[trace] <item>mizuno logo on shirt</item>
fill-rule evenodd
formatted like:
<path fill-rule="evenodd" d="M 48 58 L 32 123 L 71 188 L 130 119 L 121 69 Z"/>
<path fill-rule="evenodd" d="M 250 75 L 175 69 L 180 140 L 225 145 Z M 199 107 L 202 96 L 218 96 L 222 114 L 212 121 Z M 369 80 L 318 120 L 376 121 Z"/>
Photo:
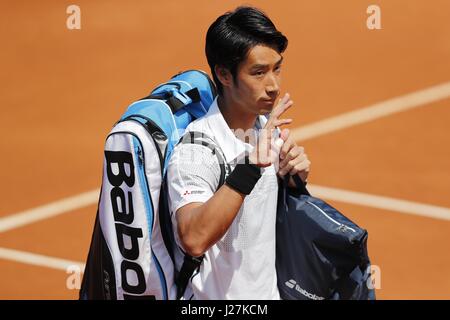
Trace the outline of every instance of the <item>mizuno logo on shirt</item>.
<path fill-rule="evenodd" d="M 202 190 L 194 190 L 190 191 L 186 190 L 183 194 L 183 196 L 194 194 L 201 194 L 205 192 Z"/>

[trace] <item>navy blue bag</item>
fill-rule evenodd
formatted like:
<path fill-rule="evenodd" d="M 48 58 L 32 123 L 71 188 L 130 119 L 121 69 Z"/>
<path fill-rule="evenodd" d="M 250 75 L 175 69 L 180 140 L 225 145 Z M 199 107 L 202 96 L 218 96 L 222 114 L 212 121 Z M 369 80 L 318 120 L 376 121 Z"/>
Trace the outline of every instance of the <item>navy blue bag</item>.
<path fill-rule="evenodd" d="M 288 188 L 286 178 L 280 183 L 278 201 L 276 228 L 276 263 L 279 293 L 282 299 L 291 300 L 311 300 L 338 299 L 375 300 L 375 293 L 370 284 L 370 261 L 367 250 L 367 243 L 368 233 L 327 203 L 317 198 L 311 196 L 298 176 L 293 176 L 297 185 L 297 189 Z"/>

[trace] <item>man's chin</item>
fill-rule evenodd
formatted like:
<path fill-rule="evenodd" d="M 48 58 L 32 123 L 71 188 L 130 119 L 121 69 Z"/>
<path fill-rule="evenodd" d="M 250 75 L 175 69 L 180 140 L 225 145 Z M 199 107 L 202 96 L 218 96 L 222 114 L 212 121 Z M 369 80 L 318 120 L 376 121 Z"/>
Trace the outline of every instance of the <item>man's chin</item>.
<path fill-rule="evenodd" d="M 257 109 L 254 111 L 256 111 L 258 115 L 266 115 L 271 113 L 274 107 L 274 103 L 269 103 L 262 101 L 257 105 Z"/>
<path fill-rule="evenodd" d="M 268 107 L 260 108 L 259 111 L 259 115 L 266 115 L 271 113 L 273 109 L 273 105 L 272 107 Z"/>
<path fill-rule="evenodd" d="M 268 113 L 266 112 L 271 112 L 274 107 L 275 103 L 274 101 L 265 101 L 263 100 L 260 105 L 260 110 L 261 108 L 262 112 Z"/>

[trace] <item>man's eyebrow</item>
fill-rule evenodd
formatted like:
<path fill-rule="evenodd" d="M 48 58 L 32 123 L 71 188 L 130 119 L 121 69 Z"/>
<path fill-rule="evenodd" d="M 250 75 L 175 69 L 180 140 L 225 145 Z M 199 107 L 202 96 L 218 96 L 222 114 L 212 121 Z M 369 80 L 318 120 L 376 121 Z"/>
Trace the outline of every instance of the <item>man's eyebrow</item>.
<path fill-rule="evenodd" d="M 284 57 L 281 57 L 275 65 L 280 65 L 283 61 Z"/>
<path fill-rule="evenodd" d="M 252 70 L 259 69 L 264 69 L 268 67 L 270 65 L 266 64 L 256 64 L 252 66 L 251 67 Z"/>
<path fill-rule="evenodd" d="M 252 66 L 251 69 L 256 69 L 265 68 L 269 67 L 269 64 L 256 64 Z M 282 57 L 274 64 L 277 66 L 281 64 L 284 58 Z"/>

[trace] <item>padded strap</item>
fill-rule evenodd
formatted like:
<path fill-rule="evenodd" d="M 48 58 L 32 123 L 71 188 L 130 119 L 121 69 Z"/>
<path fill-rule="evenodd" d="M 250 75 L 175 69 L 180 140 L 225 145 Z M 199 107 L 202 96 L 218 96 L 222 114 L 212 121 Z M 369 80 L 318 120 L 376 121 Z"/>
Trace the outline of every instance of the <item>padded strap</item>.
<path fill-rule="evenodd" d="M 306 183 L 303 182 L 297 174 L 296 174 L 292 176 L 292 177 L 301 195 L 302 194 L 310 196 L 311 195 L 307 189 L 306 187 Z"/>
<path fill-rule="evenodd" d="M 219 181 L 218 189 L 223 185 L 225 181 L 226 172 L 225 163 L 226 165 L 225 159 L 221 152 L 220 148 L 213 144 L 214 140 L 204 133 L 192 131 L 187 133 L 180 139 L 179 143 L 188 144 L 197 144 L 202 145 L 210 149 L 212 154 L 217 156 L 219 162 L 221 173 Z M 177 299 L 181 298 L 187 286 L 189 280 L 197 269 L 199 268 L 203 260 L 204 255 L 197 257 L 193 257 L 185 253 L 183 264 L 180 271 L 177 275 L 175 281 L 177 288 Z M 230 168 L 227 163 L 227 168 Z M 208 140 L 212 142 L 210 144 Z"/>
<path fill-rule="evenodd" d="M 186 104 L 177 98 L 173 96 L 173 93 L 169 91 L 165 92 L 163 93 L 165 94 L 150 94 L 150 95 L 140 99 L 140 100 L 153 99 L 165 101 L 170 108 L 173 114 L 174 114 L 179 110 L 186 105 Z"/>
<path fill-rule="evenodd" d="M 189 280 L 193 274 L 200 266 L 203 260 L 204 256 L 198 257 L 194 257 L 187 255 L 185 255 L 182 267 L 178 275 L 175 280 L 175 283 L 177 287 L 177 301 L 182 297 L 187 286 Z"/>
<path fill-rule="evenodd" d="M 170 96 L 168 100 L 167 98 L 166 104 L 167 103 L 171 109 L 173 114 L 174 114 L 183 107 L 185 106 L 185 104 L 177 98 L 173 96 Z"/>
<path fill-rule="evenodd" d="M 168 252 L 172 262 L 175 267 L 176 263 L 175 256 L 174 254 L 175 240 L 170 214 L 168 198 L 167 175 L 163 178 L 162 182 L 159 201 L 159 212 L 160 228 L 164 244 Z M 177 279 L 177 275 L 175 272 L 174 278 Z"/>
<path fill-rule="evenodd" d="M 192 102 L 195 103 L 200 102 L 201 100 L 200 94 L 197 88 L 194 88 L 184 93 L 190 98 L 191 98 Z"/>
<path fill-rule="evenodd" d="M 137 121 L 143 124 L 148 133 L 149 132 L 151 136 L 152 135 L 156 132 L 160 132 L 164 133 L 162 129 L 154 122 L 149 118 L 143 115 L 139 114 L 132 114 L 118 121 L 116 124 L 122 122 L 129 120 L 136 120 L 137 122 L 136 118 L 140 118 L 143 122 Z"/>
<path fill-rule="evenodd" d="M 179 110 L 185 106 L 186 104 L 178 98 L 174 96 L 173 91 L 165 91 L 165 92 L 156 94 L 152 94 L 139 100 L 151 99 L 164 100 L 168 104 L 171 109 L 173 114 L 174 114 Z M 201 101 L 200 93 L 196 87 L 184 93 L 179 90 L 179 84 L 178 86 L 178 94 L 182 96 L 184 95 L 191 99 L 192 103 L 197 103 Z M 168 84 L 178 84 L 174 82 Z"/>
<path fill-rule="evenodd" d="M 229 165 L 226 161 L 219 147 L 213 144 L 214 140 L 204 133 L 194 131 L 190 131 L 181 138 L 179 143 L 188 144 L 197 144 L 202 145 L 210 149 L 213 155 L 215 155 L 218 159 L 219 164 L 221 173 L 217 190 L 225 183 L 226 173 L 231 170 Z M 209 143 L 208 140 L 212 142 L 212 143 Z"/>

